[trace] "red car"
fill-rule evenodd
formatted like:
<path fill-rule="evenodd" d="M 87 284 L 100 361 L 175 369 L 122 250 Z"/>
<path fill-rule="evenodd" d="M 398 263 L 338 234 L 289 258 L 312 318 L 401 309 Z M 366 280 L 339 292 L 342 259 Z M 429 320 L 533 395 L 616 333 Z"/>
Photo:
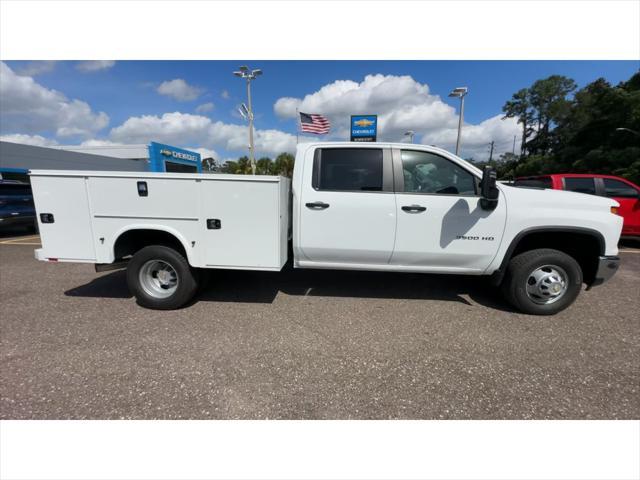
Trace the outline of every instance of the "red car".
<path fill-rule="evenodd" d="M 516 178 L 514 184 L 515 186 L 543 188 L 565 190 L 608 197 L 617 201 L 620 205 L 618 212 L 624 219 L 622 236 L 640 237 L 640 187 L 623 178 L 609 175 L 587 174 L 552 174 L 546 175 L 522 177 Z"/>

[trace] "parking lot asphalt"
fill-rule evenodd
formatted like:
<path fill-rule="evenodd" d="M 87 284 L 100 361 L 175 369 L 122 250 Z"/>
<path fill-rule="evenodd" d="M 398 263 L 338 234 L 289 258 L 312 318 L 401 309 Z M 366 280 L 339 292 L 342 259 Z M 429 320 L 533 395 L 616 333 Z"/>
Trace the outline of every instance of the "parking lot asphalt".
<path fill-rule="evenodd" d="M 0 243 L 0 419 L 594 419 L 640 419 L 640 249 L 627 246 L 621 254 L 622 268 L 609 283 L 582 294 L 573 306 L 553 317 L 534 317 L 513 312 L 483 278 L 382 273 L 294 270 L 279 273 L 216 271 L 195 302 L 180 311 L 149 311 L 137 306 L 127 289 L 123 270 L 96 274 L 91 265 L 38 263 L 32 256 L 39 237 L 4 238 Z"/>

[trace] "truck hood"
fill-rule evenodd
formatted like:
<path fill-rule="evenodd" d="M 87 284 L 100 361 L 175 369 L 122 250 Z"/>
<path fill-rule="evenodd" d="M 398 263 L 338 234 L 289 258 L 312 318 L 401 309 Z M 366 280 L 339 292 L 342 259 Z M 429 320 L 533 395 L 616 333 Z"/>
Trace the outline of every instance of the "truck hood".
<path fill-rule="evenodd" d="M 534 208 L 538 205 L 546 205 L 554 204 L 559 208 L 564 208 L 581 210 L 602 209 L 619 206 L 618 202 L 610 198 L 587 194 L 561 190 L 530 188 L 526 187 L 516 187 L 505 185 L 499 185 L 499 187 L 506 197 L 507 201 L 511 198 L 523 201 L 531 202 L 531 207 Z"/>

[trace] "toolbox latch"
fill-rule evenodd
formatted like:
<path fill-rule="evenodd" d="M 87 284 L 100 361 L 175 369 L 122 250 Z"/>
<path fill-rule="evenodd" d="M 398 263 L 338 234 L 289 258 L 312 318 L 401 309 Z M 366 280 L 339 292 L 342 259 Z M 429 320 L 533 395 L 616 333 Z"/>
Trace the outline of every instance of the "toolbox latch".
<path fill-rule="evenodd" d="M 207 219 L 206 223 L 207 225 L 207 229 L 221 229 L 221 223 L 220 219 Z"/>

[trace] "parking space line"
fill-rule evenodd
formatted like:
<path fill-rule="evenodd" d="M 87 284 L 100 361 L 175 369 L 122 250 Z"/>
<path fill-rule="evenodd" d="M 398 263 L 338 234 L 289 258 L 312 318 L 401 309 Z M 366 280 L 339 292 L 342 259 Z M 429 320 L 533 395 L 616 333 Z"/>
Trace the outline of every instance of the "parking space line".
<path fill-rule="evenodd" d="M 17 240 L 21 240 L 37 238 L 41 237 L 39 235 L 39 234 L 34 234 L 36 235 L 27 235 L 23 236 L 11 237 L 5 240 L 6 241 Z"/>
<path fill-rule="evenodd" d="M 640 253 L 640 250 L 619 250 L 619 253 Z"/>
<path fill-rule="evenodd" d="M 29 236 L 13 238 L 12 238 L 0 241 L 0 244 L 18 244 L 21 242 L 27 242 L 36 240 L 40 241 L 40 239 L 39 235 L 31 235 Z"/>
<path fill-rule="evenodd" d="M 35 243 L 17 242 L 10 242 L 12 243 L 6 242 L 0 242 L 0 244 L 11 245 L 34 245 L 41 246 L 41 243 Z"/>

